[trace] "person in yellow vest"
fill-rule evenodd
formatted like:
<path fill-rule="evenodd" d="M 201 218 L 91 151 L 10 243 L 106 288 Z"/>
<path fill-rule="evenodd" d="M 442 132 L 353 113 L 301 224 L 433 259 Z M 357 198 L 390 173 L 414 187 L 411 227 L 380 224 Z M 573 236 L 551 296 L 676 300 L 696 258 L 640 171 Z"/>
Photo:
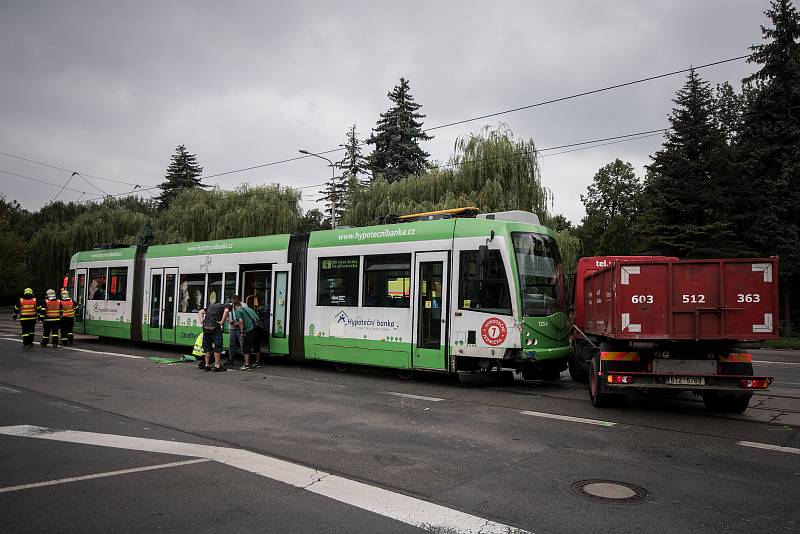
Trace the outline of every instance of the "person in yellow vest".
<path fill-rule="evenodd" d="M 13 316 L 14 320 L 19 319 L 21 325 L 23 346 L 27 348 L 33 347 L 35 326 L 37 321 L 37 302 L 35 297 L 31 288 L 24 288 L 23 295 L 15 306 Z"/>
<path fill-rule="evenodd" d="M 61 301 L 57 298 L 55 290 L 49 288 L 46 293 L 47 297 L 45 301 L 39 308 L 39 316 L 43 323 L 43 335 L 41 343 L 42 347 L 47 346 L 48 342 L 51 342 L 53 347 L 57 348 L 59 344 L 59 329 L 62 312 Z"/>
<path fill-rule="evenodd" d="M 202 333 L 197 336 L 193 349 L 192 354 L 195 358 L 199 360 L 198 368 L 205 368 L 203 344 L 203 335 Z"/>
<path fill-rule="evenodd" d="M 76 307 L 74 301 L 71 299 L 68 291 L 65 288 L 61 293 L 61 303 L 62 313 L 60 323 L 60 333 L 62 345 L 73 345 L 73 334 L 74 322 L 76 311 Z"/>

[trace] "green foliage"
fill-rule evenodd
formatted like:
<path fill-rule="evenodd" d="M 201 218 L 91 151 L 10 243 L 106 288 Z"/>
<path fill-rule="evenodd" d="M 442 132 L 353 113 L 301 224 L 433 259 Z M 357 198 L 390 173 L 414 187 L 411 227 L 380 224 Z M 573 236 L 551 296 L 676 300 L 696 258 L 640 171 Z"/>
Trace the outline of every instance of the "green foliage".
<path fill-rule="evenodd" d="M 741 184 L 732 179 L 731 156 L 724 134 L 716 124 L 716 103 L 708 83 L 691 71 L 685 84 L 677 93 L 670 120 L 672 128 L 667 134 L 663 148 L 654 155 L 646 179 L 643 201 L 648 208 L 641 221 L 641 229 L 646 242 L 646 251 L 687 258 L 739 256 L 743 249 L 734 228 L 739 214 L 734 208 L 735 203 L 741 196 L 737 190 Z"/>
<path fill-rule="evenodd" d="M 297 233 L 308 233 L 313 231 L 326 230 L 331 228 L 330 221 L 325 219 L 322 213 L 317 209 L 313 209 L 304 213 L 299 219 L 297 227 Z"/>
<path fill-rule="evenodd" d="M 98 243 L 109 243 L 132 244 L 136 242 L 136 236 L 152 213 L 152 203 L 141 199 L 116 199 L 110 198 L 98 204 L 88 204 L 83 207 L 82 212 L 70 220 L 63 220 L 45 225 L 37 229 L 30 241 L 30 253 L 29 266 L 30 284 L 36 291 L 41 292 L 49 288 L 57 288 L 68 266 L 70 257 L 77 251 L 91 249 Z M 65 209 L 66 212 L 75 212 L 74 207 Z"/>
<path fill-rule="evenodd" d="M 400 215 L 418 212 L 469 206 L 474 206 L 485 212 L 519 209 L 536 213 L 544 221 L 548 221 L 548 206 L 551 202 L 552 194 L 542 186 L 534 142 L 516 139 L 508 128 L 502 125 L 496 129 L 485 128 L 481 133 L 458 139 L 448 167 L 434 168 L 425 174 L 390 183 L 382 176 L 377 177 L 369 187 L 356 188 L 353 193 L 353 199 L 343 217 L 342 224 L 357 226 L 373 224 L 389 215 Z"/>
<path fill-rule="evenodd" d="M 746 81 L 756 83 L 743 119 L 741 134 L 735 146 L 737 161 L 745 182 L 749 185 L 745 198 L 752 209 L 752 218 L 740 227 L 750 246 L 761 254 L 775 254 L 780 256 L 783 276 L 793 277 L 800 273 L 800 174 L 800 16 L 790 1 L 782 0 L 773 2 L 766 13 L 774 27 L 761 27 L 765 43 L 752 47 L 751 61 L 762 67 Z"/>
<path fill-rule="evenodd" d="M 3 252 L 0 258 L 0 301 L 9 302 L 21 294 L 21 290 L 28 281 L 26 265 L 27 241 L 17 230 L 18 224 L 24 213 L 17 201 L 6 201 L 5 196 L 0 193 L 0 248 Z"/>
<path fill-rule="evenodd" d="M 634 228 L 641 210 L 642 185 L 635 173 L 633 166 L 629 163 L 617 159 L 598 170 L 587 190 L 587 194 L 579 196 L 585 207 L 586 214 L 577 233 L 580 237 L 587 255 L 630 255 L 636 248 L 636 239 Z"/>
<path fill-rule="evenodd" d="M 401 77 L 399 83 L 387 95 L 393 104 L 386 113 L 381 113 L 375 128 L 365 143 L 376 145 L 368 159 L 371 170 L 382 175 L 389 184 L 412 175 L 417 175 L 426 168 L 429 154 L 420 148 L 419 143 L 433 138 L 424 132 L 420 119 L 426 116 L 418 112 L 422 105 L 415 102 L 411 94 L 408 80 Z"/>
<path fill-rule="evenodd" d="M 577 235 L 572 230 L 562 230 L 557 233 L 556 240 L 560 252 L 565 273 L 570 273 L 575 272 L 578 259 L 582 256 L 581 251 L 582 246 L 581 241 Z"/>
<path fill-rule="evenodd" d="M 206 187 L 201 182 L 201 177 L 203 169 L 198 163 L 195 155 L 187 152 L 185 145 L 179 145 L 171 157 L 171 161 L 167 168 L 165 176 L 165 181 L 158 187 L 163 191 L 157 198 L 159 211 L 168 208 L 178 193 L 184 190 L 202 188 Z"/>
<path fill-rule="evenodd" d="M 160 214 L 155 225 L 155 243 L 168 243 L 209 240 L 296 232 L 300 211 L 299 204 L 300 194 L 297 190 L 276 185 L 252 187 L 242 185 L 234 191 L 191 189 L 178 193 L 169 208 Z"/>
<path fill-rule="evenodd" d="M 547 226 L 553 229 L 557 232 L 560 232 L 564 230 L 574 230 L 574 227 L 571 221 L 566 218 L 563 214 L 558 214 L 553 216 L 547 221 L 545 223 Z"/>

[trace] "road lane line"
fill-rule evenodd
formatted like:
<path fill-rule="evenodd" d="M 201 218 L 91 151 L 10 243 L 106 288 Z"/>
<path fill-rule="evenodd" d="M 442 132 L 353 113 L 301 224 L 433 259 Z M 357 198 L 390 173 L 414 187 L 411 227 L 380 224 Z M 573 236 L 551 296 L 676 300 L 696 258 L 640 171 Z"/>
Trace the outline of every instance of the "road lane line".
<path fill-rule="evenodd" d="M 49 405 L 57 407 L 66 409 L 72 411 L 90 412 L 90 410 L 64 402 L 60 401 L 48 402 Z"/>
<path fill-rule="evenodd" d="M 396 392 L 392 392 L 388 391 L 386 392 L 382 392 L 383 394 L 395 396 L 399 397 L 430 401 L 435 402 L 443 401 L 446 399 L 418 395 Z"/>
<path fill-rule="evenodd" d="M 212 461 L 205 458 L 195 459 L 141 467 L 93 474 L 59 479 L 47 481 L 0 488 L 0 493 L 4 493 L 56 485 L 87 480 L 128 474 L 163 469 Z"/>
<path fill-rule="evenodd" d="M 119 353 L 92 350 L 73 347 L 60 346 L 57 350 L 62 351 L 74 351 L 83 352 L 102 355 L 107 355 L 126 358 L 135 359 L 145 359 L 145 357 L 141 356 Z M 0 337 L 0 339 L 17 342 L 22 342 L 21 340 L 7 337 Z M 47 350 L 53 350 L 48 348 Z"/>
<path fill-rule="evenodd" d="M 785 362 L 769 361 L 765 361 L 753 360 L 752 363 L 761 363 L 766 364 L 783 365 L 796 366 L 800 365 L 800 362 Z"/>
<path fill-rule="evenodd" d="M 22 391 L 11 388 L 3 386 L 0 386 L 0 393 L 17 394 L 22 393 L 20 392 Z"/>
<path fill-rule="evenodd" d="M 0 426 L 0 435 L 18 436 L 159 453 L 205 458 L 300 488 L 425 530 L 437 532 L 456 532 L 470 534 L 531 534 L 526 531 L 518 529 L 420 499 L 338 476 L 306 466 L 240 449 L 108 434 L 54 429 L 28 425 Z"/>
<path fill-rule="evenodd" d="M 756 442 L 742 441 L 738 441 L 737 445 L 748 447 L 764 449 L 794 454 L 800 454 L 800 448 L 789 447 L 760 443 Z"/>
<path fill-rule="evenodd" d="M 562 415 L 531 411 L 520 411 L 521 414 L 525 415 L 545 418 L 562 420 L 601 426 L 610 427 L 617 425 L 616 422 L 598 420 Z"/>

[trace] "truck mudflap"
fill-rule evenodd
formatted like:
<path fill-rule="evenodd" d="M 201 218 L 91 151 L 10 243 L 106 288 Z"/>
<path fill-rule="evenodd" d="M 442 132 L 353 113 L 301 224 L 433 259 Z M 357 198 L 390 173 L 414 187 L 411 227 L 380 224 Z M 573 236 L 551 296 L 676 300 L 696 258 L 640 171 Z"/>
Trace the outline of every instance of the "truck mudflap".
<path fill-rule="evenodd" d="M 774 377 L 742 375 L 692 375 L 660 374 L 641 372 L 615 371 L 599 371 L 604 375 L 602 381 L 605 391 L 629 389 L 673 389 L 691 391 L 762 391 L 767 390 L 774 380 Z"/>

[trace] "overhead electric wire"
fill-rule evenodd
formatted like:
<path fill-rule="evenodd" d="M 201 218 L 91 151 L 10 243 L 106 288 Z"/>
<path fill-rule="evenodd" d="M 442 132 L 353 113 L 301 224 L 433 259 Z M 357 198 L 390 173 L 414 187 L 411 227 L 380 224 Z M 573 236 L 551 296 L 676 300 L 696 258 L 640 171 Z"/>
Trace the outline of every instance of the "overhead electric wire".
<path fill-rule="evenodd" d="M 64 186 L 36 178 L 0 169 L 0 173 L 6 174 L 29 180 L 40 183 L 52 186 L 58 188 L 63 188 L 75 192 L 85 194 L 85 192 L 80 190 Z"/>
<path fill-rule="evenodd" d="M 42 162 L 21 156 L 18 155 L 0 151 L 0 155 L 2 155 L 13 158 L 62 171 L 67 172 L 77 172 L 73 169 L 68 169 L 48 163 Z M 93 175 L 89 174 L 82 174 L 82 176 L 126 185 L 134 186 L 138 184 Z"/>
<path fill-rule="evenodd" d="M 751 56 L 748 54 L 717 61 L 634 80 L 578 93 L 518 107 L 426 128 L 422 131 L 428 132 L 444 128 L 524 110 L 573 99 L 655 80 L 687 72 L 691 70 L 698 70 L 730 62 L 741 60 Z M 201 177 L 201 179 L 211 178 L 282 164 L 308 158 L 311 155 L 305 155 L 273 161 L 262 164 L 247 167 L 213 174 Z M 317 152 L 315 154 L 328 154 L 343 151 L 343 146 L 323 151 Z M 364 145 L 366 141 L 362 141 L 358 145 Z"/>
<path fill-rule="evenodd" d="M 65 188 L 70 182 L 74 176 L 78 174 L 78 173 L 73 171 L 70 176 L 65 183 L 58 192 L 51 200 L 51 203 L 55 201 L 58 197 L 63 192 Z"/>

